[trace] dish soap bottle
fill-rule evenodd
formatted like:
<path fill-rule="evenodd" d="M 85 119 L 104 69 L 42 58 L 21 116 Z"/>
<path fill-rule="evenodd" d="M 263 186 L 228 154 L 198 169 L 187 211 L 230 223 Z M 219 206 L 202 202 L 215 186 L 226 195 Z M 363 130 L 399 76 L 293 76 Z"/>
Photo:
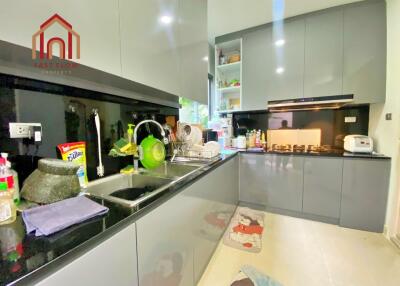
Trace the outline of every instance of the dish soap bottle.
<path fill-rule="evenodd" d="M 13 176 L 13 180 L 14 198 L 14 203 L 18 206 L 20 202 L 20 193 L 19 184 L 18 173 L 11 167 L 11 163 L 12 162 L 8 161 L 8 153 L 1 153 L 1 157 L 5 159 L 6 163 L 5 165 L 7 170 Z"/>
<path fill-rule="evenodd" d="M 13 177 L 7 170 L 6 166 L 6 162 L 4 158 L 0 157 L 0 225 L 8 224 L 14 222 L 16 219 L 16 207 L 14 201 Z"/>

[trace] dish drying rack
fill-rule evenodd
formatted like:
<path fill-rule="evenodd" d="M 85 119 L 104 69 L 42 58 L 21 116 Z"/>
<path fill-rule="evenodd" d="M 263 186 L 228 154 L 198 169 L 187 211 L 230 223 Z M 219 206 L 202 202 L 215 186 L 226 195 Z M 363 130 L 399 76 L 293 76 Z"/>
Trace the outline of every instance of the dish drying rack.
<path fill-rule="evenodd" d="M 197 148 L 193 145 L 188 142 L 182 141 L 173 141 L 175 142 L 171 142 L 173 152 L 173 157 L 183 157 L 193 159 L 211 160 L 220 154 L 216 154 L 211 151 L 201 150 Z"/>

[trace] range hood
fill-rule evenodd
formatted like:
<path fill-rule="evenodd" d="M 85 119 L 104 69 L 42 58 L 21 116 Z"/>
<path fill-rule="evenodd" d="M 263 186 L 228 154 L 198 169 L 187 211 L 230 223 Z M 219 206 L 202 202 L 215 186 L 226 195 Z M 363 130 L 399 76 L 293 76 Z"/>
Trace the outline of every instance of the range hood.
<path fill-rule="evenodd" d="M 296 99 L 280 100 L 268 101 L 268 112 L 285 112 L 307 110 L 335 109 L 337 109 L 341 107 L 354 101 L 354 97 L 353 93 L 348 95 L 344 95 L 330 96 L 321 97 L 303 98 Z"/>

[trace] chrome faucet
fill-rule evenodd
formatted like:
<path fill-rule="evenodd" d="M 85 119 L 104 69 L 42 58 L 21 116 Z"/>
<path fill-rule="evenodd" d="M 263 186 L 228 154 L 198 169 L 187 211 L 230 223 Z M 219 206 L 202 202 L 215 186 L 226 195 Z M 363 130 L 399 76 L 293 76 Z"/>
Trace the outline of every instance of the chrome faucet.
<path fill-rule="evenodd" d="M 161 124 L 154 120 L 143 120 L 137 124 L 134 130 L 133 139 L 133 143 L 138 147 L 139 159 L 141 158 L 142 154 L 142 150 L 140 146 L 138 146 L 137 142 L 137 131 L 140 126 L 146 123 L 153 123 L 157 126 L 158 126 L 161 132 L 161 136 L 163 137 L 163 142 L 165 145 L 169 143 L 167 138 L 165 136 L 165 131 L 162 126 Z M 138 167 L 138 158 L 134 156 L 134 170 L 137 172 L 139 168 Z"/>
<path fill-rule="evenodd" d="M 102 162 L 101 142 L 100 127 L 100 118 L 97 109 L 93 109 L 92 112 L 94 116 L 95 120 L 95 124 L 97 133 L 98 147 L 98 163 L 99 165 L 97 167 L 97 174 L 99 177 L 103 177 L 104 175 L 104 166 Z"/>

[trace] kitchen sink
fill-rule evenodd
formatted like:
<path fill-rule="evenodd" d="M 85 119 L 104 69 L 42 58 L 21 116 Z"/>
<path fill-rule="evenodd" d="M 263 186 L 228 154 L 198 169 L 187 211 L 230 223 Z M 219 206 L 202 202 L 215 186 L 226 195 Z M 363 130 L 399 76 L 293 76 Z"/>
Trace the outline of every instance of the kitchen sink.
<path fill-rule="evenodd" d="M 176 163 L 166 162 L 158 168 L 150 170 L 142 169 L 136 174 L 117 174 L 90 182 L 87 188 L 84 190 L 87 196 L 108 201 L 121 206 L 136 210 L 153 201 L 164 191 L 186 176 L 205 166 L 204 164 L 186 163 Z"/>
<path fill-rule="evenodd" d="M 174 181 L 173 179 L 147 175 L 148 174 L 117 174 L 90 182 L 85 191 L 87 196 L 106 200 L 131 209 L 138 209 L 146 203 L 151 202 L 151 198 L 153 198 L 158 194 L 170 187 Z"/>
<path fill-rule="evenodd" d="M 157 168 L 150 170 L 143 170 L 142 174 L 147 174 L 161 177 L 170 178 L 178 178 L 186 175 L 192 172 L 197 170 L 203 166 L 203 164 L 180 164 L 168 162 L 165 162 L 165 163 Z"/>

